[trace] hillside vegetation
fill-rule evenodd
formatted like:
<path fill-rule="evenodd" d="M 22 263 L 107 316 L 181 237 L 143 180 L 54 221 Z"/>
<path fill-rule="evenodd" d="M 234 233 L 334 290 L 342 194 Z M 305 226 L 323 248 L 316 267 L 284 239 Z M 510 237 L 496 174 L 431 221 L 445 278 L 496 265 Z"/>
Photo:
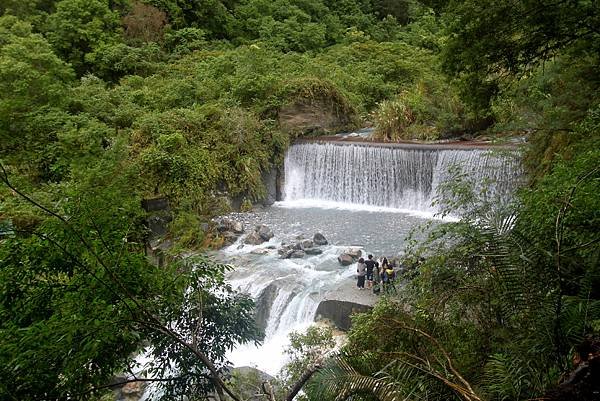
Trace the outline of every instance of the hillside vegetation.
<path fill-rule="evenodd" d="M 470 138 L 481 136 L 498 141 L 515 136 L 526 137 L 527 186 L 507 210 L 494 209 L 457 176 L 440 199 L 445 208 L 467 210 L 462 222 L 440 226 L 425 243 L 407 249 L 407 260 L 419 265 L 409 278 L 407 293 L 379 304 L 372 313 L 357 317 L 348 347 L 308 382 L 303 397 L 314 400 L 342 399 L 511 400 L 540 398 L 585 400 L 600 391 L 586 382 L 569 382 L 576 390 L 560 398 L 570 371 L 598 355 L 600 322 L 599 212 L 600 208 L 600 11 L 595 1 L 385 0 L 4 0 L 0 5 L 0 313 L 0 400 L 46 399 L 90 399 L 99 396 L 115 373 L 131 369 L 133 353 L 152 343 L 155 375 L 164 379 L 164 399 L 184 395 L 198 398 L 215 391 L 223 400 L 230 387 L 222 379 L 227 368 L 226 351 L 236 344 L 261 340 L 252 322 L 253 301 L 233 291 L 223 278 L 228 268 L 203 257 L 193 262 L 181 260 L 158 269 L 144 258 L 148 234 L 141 199 L 168 198 L 173 219 L 167 235 L 177 244 L 176 251 L 205 249 L 223 243 L 209 223 L 214 216 L 231 210 L 233 198 L 251 204 L 266 198 L 263 174 L 281 166 L 286 149 L 295 138 L 373 126 L 378 140 Z M 366 340 L 370 352 L 359 352 Z"/>

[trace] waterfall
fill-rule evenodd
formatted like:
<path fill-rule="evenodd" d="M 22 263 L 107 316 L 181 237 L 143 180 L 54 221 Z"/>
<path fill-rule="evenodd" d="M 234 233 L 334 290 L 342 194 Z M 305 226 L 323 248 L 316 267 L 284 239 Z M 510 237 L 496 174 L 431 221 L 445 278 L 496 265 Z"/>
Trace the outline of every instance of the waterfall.
<path fill-rule="evenodd" d="M 413 147 L 375 146 L 358 143 L 300 143 L 290 147 L 285 158 L 285 169 L 284 202 L 308 201 L 317 202 L 334 202 L 340 204 L 381 207 L 434 213 L 438 211 L 432 204 L 440 185 L 452 176 L 449 172 L 453 166 L 459 166 L 478 190 L 489 183 L 488 195 L 503 198 L 509 197 L 521 173 L 518 158 L 484 149 L 460 149 Z"/>
<path fill-rule="evenodd" d="M 257 301 L 261 325 L 265 326 L 265 338 L 262 345 L 248 344 L 237 348 L 228 356 L 235 366 L 254 366 L 274 376 L 287 360 L 283 350 L 289 345 L 288 334 L 294 330 L 304 331 L 313 322 L 320 302 L 329 299 L 357 302 L 365 300 L 357 295 L 354 277 L 356 265 L 342 267 L 336 258 L 350 247 L 378 255 L 397 255 L 403 250 L 405 238 L 413 227 L 425 221 L 415 211 L 430 214 L 438 212 L 431 204 L 443 183 L 454 176 L 450 168 L 457 164 L 469 182 L 476 184 L 475 189 L 483 189 L 488 181 L 493 181 L 488 194 L 495 197 L 499 195 L 509 198 L 519 179 L 520 169 L 515 151 L 497 155 L 485 149 L 455 149 L 448 147 L 402 147 L 355 143 L 331 143 L 303 143 L 290 146 L 285 161 L 284 204 L 263 211 L 233 216 L 247 227 L 265 224 L 272 228 L 275 235 L 269 242 L 259 245 L 244 245 L 242 239 L 220 252 L 227 258 L 235 260 L 237 267 L 228 278 L 233 287 L 249 294 Z M 280 259 L 276 249 L 284 243 L 290 244 L 311 236 L 318 231 L 328 238 L 330 244 L 320 247 L 320 255 L 307 255 L 300 259 Z M 295 206 L 332 204 L 351 206 L 355 211 L 349 214 L 343 206 L 336 209 L 296 207 Z"/>

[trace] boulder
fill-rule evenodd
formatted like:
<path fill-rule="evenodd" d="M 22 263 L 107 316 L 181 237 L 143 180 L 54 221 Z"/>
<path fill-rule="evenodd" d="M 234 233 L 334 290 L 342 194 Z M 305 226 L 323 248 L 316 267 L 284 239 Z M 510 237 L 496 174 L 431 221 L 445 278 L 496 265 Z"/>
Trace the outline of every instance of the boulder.
<path fill-rule="evenodd" d="M 218 232 L 224 232 L 229 230 L 229 226 L 227 220 L 222 218 L 220 219 L 215 220 L 215 227 Z"/>
<path fill-rule="evenodd" d="M 267 241 L 271 239 L 274 235 L 272 231 L 269 227 L 265 225 L 261 225 L 256 228 L 256 233 L 265 241 Z"/>
<path fill-rule="evenodd" d="M 167 213 L 157 213 L 152 215 L 147 218 L 147 226 L 150 232 L 150 238 L 162 237 L 166 235 L 169 231 L 168 225 L 172 220 L 172 216 Z"/>
<path fill-rule="evenodd" d="M 232 221 L 230 227 L 233 232 L 237 234 L 242 234 L 244 231 L 244 227 L 242 223 L 237 221 Z"/>
<path fill-rule="evenodd" d="M 265 255 L 269 253 L 268 250 L 264 249 L 255 249 L 250 252 L 251 254 L 260 255 Z"/>
<path fill-rule="evenodd" d="M 254 245 L 259 245 L 266 241 L 257 233 L 259 232 L 254 231 L 247 235 L 244 241 L 245 244 Z"/>
<path fill-rule="evenodd" d="M 273 283 L 271 283 L 260 293 L 256 300 L 255 307 L 255 320 L 257 327 L 261 329 L 264 333 L 268 322 L 270 312 L 272 305 L 276 298 L 279 291 L 279 288 Z"/>
<path fill-rule="evenodd" d="M 346 253 L 343 254 L 338 256 L 338 262 L 343 266 L 347 266 L 352 264 L 353 262 L 354 264 L 354 258 L 348 254 Z"/>
<path fill-rule="evenodd" d="M 149 242 L 149 246 L 151 251 L 154 252 L 166 252 L 170 250 L 172 248 L 173 244 L 171 240 L 169 239 L 156 239 L 158 240 L 153 240 Z"/>
<path fill-rule="evenodd" d="M 325 238 L 323 234 L 319 233 L 315 233 L 313 237 L 313 240 L 314 244 L 318 246 L 327 245 L 328 243 L 327 239 Z"/>
<path fill-rule="evenodd" d="M 266 192 L 264 199 L 262 201 L 263 206 L 270 206 L 278 200 L 278 188 L 277 184 L 279 173 L 278 169 L 274 167 L 269 170 L 266 170 L 261 173 L 261 177 L 263 182 L 265 186 Z"/>
<path fill-rule="evenodd" d="M 356 260 L 361 257 L 362 253 L 362 252 L 360 249 L 356 248 L 350 248 L 345 251 L 345 254 L 349 255 L 351 257 Z"/>
<path fill-rule="evenodd" d="M 219 218 L 215 220 L 215 227 L 218 232 L 223 232 L 230 231 L 237 234 L 242 234 L 244 231 L 244 227 L 242 223 L 228 218 Z"/>
<path fill-rule="evenodd" d="M 230 245 L 236 242 L 239 236 L 239 235 L 229 231 L 226 231 L 222 233 L 222 235 L 224 239 L 224 244 L 229 245 Z"/>
<path fill-rule="evenodd" d="M 172 248 L 173 244 L 171 240 L 167 239 L 163 239 L 159 238 L 151 241 L 147 244 L 146 248 L 148 257 L 151 263 L 159 267 L 163 267 L 167 258 L 168 251 Z"/>
<path fill-rule="evenodd" d="M 314 245 L 313 241 L 306 239 L 308 240 L 303 240 L 301 243 L 302 249 L 305 249 L 312 248 Z"/>
<path fill-rule="evenodd" d="M 304 250 L 304 252 L 308 255 L 318 255 L 323 253 L 323 250 L 322 250 L 318 248 L 309 248 Z"/>
<path fill-rule="evenodd" d="M 293 134 L 322 133 L 331 133 L 343 131 L 352 128 L 352 111 L 346 106 L 347 101 L 340 96 L 337 96 L 333 93 L 321 93 L 320 96 L 313 96 L 310 100 L 299 96 L 295 101 L 283 106 L 279 111 L 278 116 L 279 125 L 283 132 Z"/>
<path fill-rule="evenodd" d="M 316 313 L 316 318 L 327 319 L 334 323 L 337 328 L 344 331 L 349 330 L 351 325 L 351 315 L 357 313 L 363 313 L 371 310 L 371 306 L 351 302 L 336 300 L 326 300 L 319 303 Z"/>
<path fill-rule="evenodd" d="M 305 252 L 302 250 L 296 250 L 291 253 L 290 258 L 303 258 L 305 256 Z"/>
<path fill-rule="evenodd" d="M 293 246 L 287 245 L 285 246 L 284 246 L 278 250 L 278 254 L 280 255 L 280 258 L 285 259 L 290 258 L 292 254 L 295 250 Z"/>

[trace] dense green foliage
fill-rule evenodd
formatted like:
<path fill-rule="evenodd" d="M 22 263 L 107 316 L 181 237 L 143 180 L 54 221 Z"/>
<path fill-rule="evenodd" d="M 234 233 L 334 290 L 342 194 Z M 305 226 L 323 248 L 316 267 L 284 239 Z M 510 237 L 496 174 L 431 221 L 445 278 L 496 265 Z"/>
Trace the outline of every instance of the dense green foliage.
<path fill-rule="evenodd" d="M 597 226 L 600 218 L 599 205 L 600 152 L 597 139 L 580 144 L 572 161 L 562 161 L 532 189 L 522 194 L 520 203 L 501 208 L 472 191 L 472 183 L 462 182 L 460 172 L 443 195 L 453 214 L 460 205 L 464 213 L 460 222 L 443 224 L 431 232 L 427 241 L 415 244 L 406 255 L 407 265 L 412 260 L 421 260 L 417 268 L 406 273 L 407 285 L 397 296 L 380 301 L 372 312 L 356 317 L 344 352 L 312 380 L 308 392 L 314 400 L 341 400 L 352 394 L 373 394 L 382 399 L 413 397 L 432 400 L 519 400 L 539 397 L 558 382 L 562 373 L 571 369 L 571 362 L 580 344 L 598 334 L 600 327 L 600 270 Z M 592 399 L 590 392 L 578 399 Z"/>
<path fill-rule="evenodd" d="M 71 199 L 52 211 L 35 207 L 30 212 L 37 215 L 37 221 L 29 220 L 14 224 L 15 237 L 2 242 L 0 249 L 0 305 L 2 340 L 0 391 L 3 400 L 38 399 L 89 398 L 94 386 L 105 385 L 117 372 L 135 369 L 135 355 L 142 345 L 153 344 L 150 354 L 155 358 L 149 372 L 174 378 L 164 397 L 174 393 L 205 392 L 215 387 L 204 368 L 191 355 L 193 349 L 203 351 L 221 371 L 226 367 L 225 353 L 236 344 L 260 339 L 253 322 L 253 301 L 234 292 L 224 281 L 226 267 L 203 258 L 162 268 L 150 264 L 144 254 L 143 221 L 138 199 L 127 191 L 128 182 L 107 159 L 89 168 L 85 181 L 52 189 L 53 195 Z M 26 208 L 34 205 L 13 193 L 13 202 Z"/>
<path fill-rule="evenodd" d="M 229 210 L 231 198 L 255 203 L 266 196 L 262 175 L 280 165 L 287 147 L 295 137 L 373 125 L 380 140 L 431 139 L 478 135 L 528 135 L 529 143 L 525 158 L 531 184 L 508 209 L 493 207 L 458 178 L 441 202 L 449 208 L 466 210 L 463 221 L 438 227 L 428 241 L 410 250 L 407 259 L 426 257 L 399 298 L 380 303 L 371 314 L 357 317 L 346 350 L 308 384 L 304 397 L 320 399 L 419 397 L 423 399 L 506 400 L 539 397 L 570 368 L 569 359 L 583 339 L 599 335 L 598 182 L 600 116 L 599 9 L 595 1 L 249 0 L 5 0 L 0 5 L 0 158 L 3 168 L 0 195 L 0 399 L 85 399 L 95 396 L 93 389 L 133 365 L 132 355 L 150 344 L 155 362 L 153 373 L 166 379 L 164 397 L 221 391 L 226 351 L 235 344 L 260 338 L 252 323 L 252 301 L 233 292 L 223 279 L 227 267 L 202 258 L 194 264 L 180 263 L 157 268 L 145 260 L 144 245 L 148 235 L 139 201 L 151 197 L 168 197 L 173 215 L 169 236 L 182 247 L 202 247 L 221 242 L 205 225 L 214 215 Z M 291 385 L 314 360 L 313 351 L 331 340 L 321 332 L 295 336 L 294 360 L 284 381 Z M 301 127 L 287 120 L 305 112 L 323 116 Z M 366 341 L 373 350 L 359 353 Z"/>
<path fill-rule="evenodd" d="M 463 182 L 460 169 L 437 202 L 449 213 L 463 212 L 460 222 L 441 225 L 429 234 L 429 239 L 406 250 L 406 264 L 414 268 L 405 274 L 406 289 L 397 296 L 380 301 L 371 313 L 357 316 L 342 354 L 311 380 L 306 391 L 313 399 L 356 399 L 499 400 L 550 399 L 589 400 L 597 395 L 597 384 L 575 380 L 553 396 L 548 390 L 565 381 L 575 362 L 588 357 L 581 345 L 597 341 L 600 331 L 600 251 L 598 234 L 600 165 L 598 111 L 599 64 L 597 23 L 598 9 L 594 2 L 484 2 L 458 1 L 440 5 L 449 35 L 440 55 L 445 69 L 454 76 L 469 112 L 497 121 L 489 132 L 511 131 L 529 134 L 530 144 L 524 157 L 532 185 L 522 191 L 512 205 L 502 205 L 479 194 L 476 183 Z M 382 113 L 394 108 L 400 117 L 392 123 L 406 126 L 407 121 L 418 121 L 408 93 L 382 106 Z M 370 350 L 360 351 L 366 342 Z M 393 139 L 384 129 L 384 136 Z"/>

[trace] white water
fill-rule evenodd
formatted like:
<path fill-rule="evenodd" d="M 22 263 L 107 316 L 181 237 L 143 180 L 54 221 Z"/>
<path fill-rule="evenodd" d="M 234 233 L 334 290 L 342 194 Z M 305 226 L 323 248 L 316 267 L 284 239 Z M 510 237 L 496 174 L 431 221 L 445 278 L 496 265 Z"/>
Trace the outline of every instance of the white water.
<path fill-rule="evenodd" d="M 353 274 L 351 268 L 340 268 L 336 257 L 345 250 L 341 247 L 330 245 L 323 247 L 324 253 L 320 255 L 308 256 L 302 259 L 279 259 L 276 249 L 268 249 L 274 241 L 258 246 L 245 246 L 238 250 L 242 243 L 238 242 L 223 250 L 223 256 L 235 261 L 236 269 L 228 279 L 233 286 L 257 299 L 271 285 L 276 286 L 276 295 L 270 308 L 264 343 L 260 346 L 248 345 L 239 347 L 228 356 L 235 366 L 253 366 L 272 375 L 276 375 L 288 359 L 283 351 L 289 344 L 288 335 L 293 331 L 303 332 L 313 323 L 316 310 L 326 291 L 334 285 L 351 278 Z M 257 255 L 250 252 L 259 250 L 269 253 L 265 255 Z"/>
<path fill-rule="evenodd" d="M 516 159 L 505 154 L 496 155 L 485 149 L 410 149 L 342 143 L 307 143 L 290 146 L 285 161 L 285 175 L 284 200 L 286 204 L 343 205 L 348 208 L 396 210 L 406 213 L 422 213 L 430 217 L 439 211 L 432 203 L 441 184 L 451 177 L 449 171 L 452 166 L 459 166 L 471 182 L 482 184 L 488 182 L 492 183 L 488 197 L 505 197 L 509 195 L 520 173 Z"/>
<path fill-rule="evenodd" d="M 237 366 L 254 366 L 272 375 L 276 374 L 287 360 L 283 350 L 287 346 L 289 333 L 294 330 L 303 330 L 313 323 L 317 307 L 328 291 L 353 291 L 355 266 L 340 267 L 336 257 L 349 247 L 358 247 L 377 256 L 391 256 L 401 254 L 404 247 L 404 238 L 411 228 L 437 217 L 438 209 L 431 205 L 441 184 L 450 177 L 448 171 L 451 166 L 459 164 L 467 178 L 482 188 L 484 183 L 493 181 L 487 196 L 503 198 L 509 197 L 520 173 L 517 162 L 506 155 L 498 157 L 485 150 L 447 150 L 404 149 L 358 144 L 320 143 L 307 143 L 290 146 L 285 161 L 284 201 L 261 213 L 237 214 L 233 218 L 243 221 L 248 229 L 257 224 L 266 224 L 274 231 L 275 237 L 268 243 L 258 246 L 245 246 L 239 241 L 221 252 L 225 260 L 238 266 L 229 278 L 234 286 L 258 299 L 271 285 L 275 285 L 276 293 L 270 310 L 264 343 L 261 347 L 248 346 L 240 347 L 230 354 L 230 360 Z M 299 233 L 310 239 L 315 232 L 322 232 L 331 243 L 323 248 L 324 254 L 300 259 L 279 259 L 276 249 L 283 241 L 292 242 Z M 257 256 L 256 251 L 266 252 Z"/>

